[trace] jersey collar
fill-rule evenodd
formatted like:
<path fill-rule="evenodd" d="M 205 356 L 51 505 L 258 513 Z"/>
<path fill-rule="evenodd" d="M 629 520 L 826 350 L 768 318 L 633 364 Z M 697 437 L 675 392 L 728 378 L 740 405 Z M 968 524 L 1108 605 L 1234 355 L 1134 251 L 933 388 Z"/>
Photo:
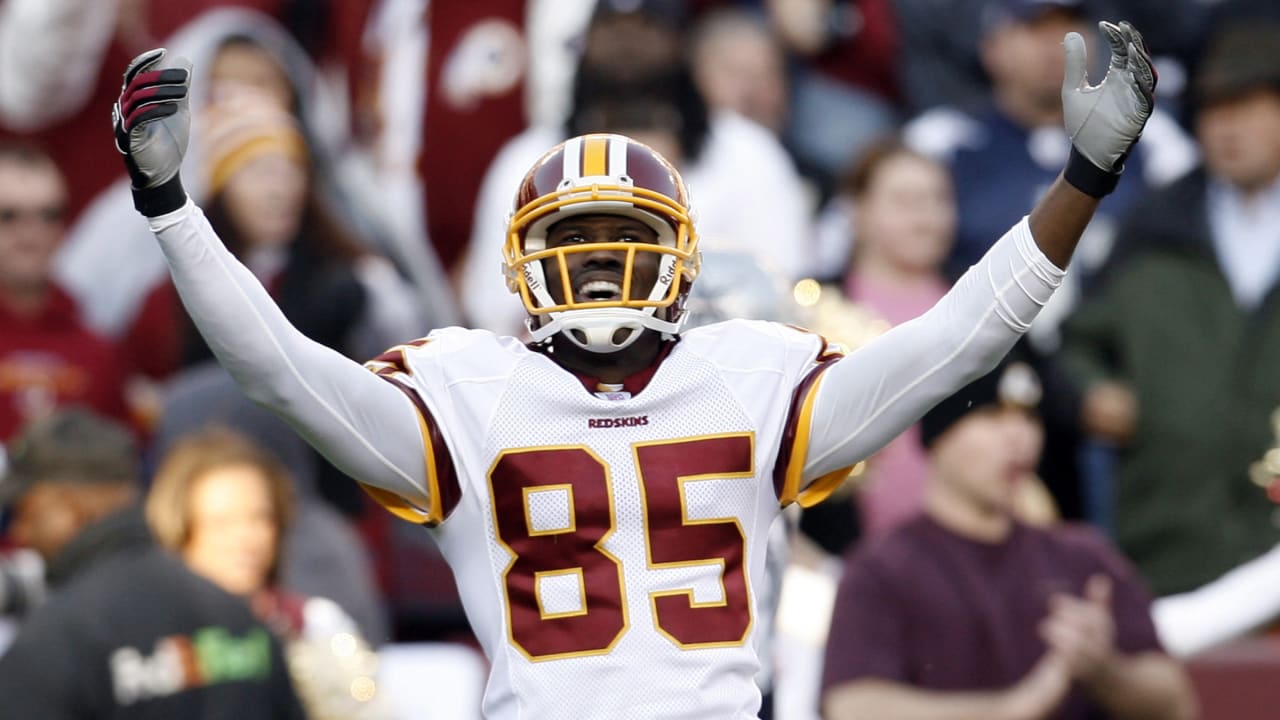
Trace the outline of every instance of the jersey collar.
<path fill-rule="evenodd" d="M 603 383 L 598 378 L 569 370 L 583 385 L 591 394 L 606 393 L 625 393 L 632 397 L 639 394 L 650 382 L 661 364 L 666 358 L 679 340 L 678 338 L 663 341 L 653 361 L 646 367 L 626 377 L 620 385 Z M 546 345 L 538 344 L 530 347 L 536 351 L 543 354 L 554 361 L 554 356 L 546 351 Z"/>

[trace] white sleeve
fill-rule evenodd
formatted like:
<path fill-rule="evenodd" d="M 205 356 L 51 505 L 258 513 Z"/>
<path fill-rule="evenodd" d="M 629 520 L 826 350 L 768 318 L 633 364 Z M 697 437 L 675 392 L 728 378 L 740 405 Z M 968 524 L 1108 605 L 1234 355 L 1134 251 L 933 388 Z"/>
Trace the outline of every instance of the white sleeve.
<path fill-rule="evenodd" d="M 1232 570 L 1220 578 L 1200 588 L 1189 592 L 1157 599 L 1153 604 L 1153 619 L 1160 639 L 1167 652 L 1176 657 L 1186 657 L 1245 634 L 1264 625 L 1280 615 L 1280 545 L 1261 556 Z"/>
<path fill-rule="evenodd" d="M 1025 217 L 999 240 L 978 263 L 969 269 L 946 295 L 926 314 L 896 327 L 831 365 L 815 392 L 814 407 L 803 478 L 817 478 L 870 456 L 919 419 L 929 408 L 995 366 L 1021 336 L 1061 282 L 1065 273 L 1050 262 L 1035 244 Z"/>
<path fill-rule="evenodd" d="M 223 245 L 197 206 L 189 198 L 184 208 L 149 220 L 168 262 L 175 285 L 191 317 L 215 355 L 249 398 L 275 411 L 339 469 L 366 484 L 388 490 L 420 508 L 430 508 L 426 482 L 424 443 L 416 407 L 399 389 L 339 353 L 308 338 L 291 325 L 256 278 Z"/>
<path fill-rule="evenodd" d="M 90 97 L 115 26 L 117 0 L 7 0 L 0 3 L 0 122 L 15 130 L 31 130 L 62 119 L 78 111 Z"/>

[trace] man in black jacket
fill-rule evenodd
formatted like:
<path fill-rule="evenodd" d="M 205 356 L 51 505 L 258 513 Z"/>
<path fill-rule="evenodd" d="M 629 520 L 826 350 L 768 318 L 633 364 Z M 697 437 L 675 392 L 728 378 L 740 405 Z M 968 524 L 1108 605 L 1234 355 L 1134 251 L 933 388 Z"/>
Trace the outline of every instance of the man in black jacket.
<path fill-rule="evenodd" d="M 222 718 L 244 720 L 303 717 L 277 642 L 242 602 L 186 570 L 182 563 L 154 544 L 137 505 L 137 451 L 127 430 L 81 410 L 56 413 L 30 426 L 10 447 L 10 470 L 0 481 L 0 504 L 13 506 L 13 537 L 43 555 L 52 592 L 49 602 L 28 617 L 9 651 L 0 660 L 0 705 L 6 718 Z"/>
<path fill-rule="evenodd" d="M 1189 592 L 1280 544 L 1274 496 L 1250 480 L 1249 467 L 1274 444 L 1271 416 L 1280 404 L 1280 178 L 1280 23 L 1254 21 L 1218 29 L 1189 86 L 1203 166 L 1137 204 L 1117 235 L 1121 239 L 1098 288 L 1065 327 L 1061 360 L 1083 393 L 1081 420 L 1086 432 L 1117 448 L 1113 495 L 1115 539 L 1158 596 Z"/>

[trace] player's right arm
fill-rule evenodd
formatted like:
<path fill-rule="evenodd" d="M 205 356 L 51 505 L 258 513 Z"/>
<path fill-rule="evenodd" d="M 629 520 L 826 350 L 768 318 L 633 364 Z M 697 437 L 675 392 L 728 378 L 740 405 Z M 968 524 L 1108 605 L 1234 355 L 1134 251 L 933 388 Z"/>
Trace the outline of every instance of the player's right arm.
<path fill-rule="evenodd" d="M 136 57 L 125 73 L 124 88 L 113 112 L 117 148 L 122 154 L 131 177 L 136 208 L 147 217 L 168 262 L 173 281 L 190 316 L 216 356 L 250 398 L 274 410 L 341 470 L 362 482 L 391 491 L 419 508 L 429 508 L 423 440 L 417 409 L 403 392 L 344 356 L 308 338 L 291 325 L 255 276 L 228 251 L 197 206 L 185 194 L 178 174 L 190 130 L 187 97 L 190 74 L 184 60 L 168 58 L 162 48 Z"/>
<path fill-rule="evenodd" d="M 993 246 L 930 311 L 891 330 L 830 367 L 813 393 L 811 432 L 805 458 L 804 477 L 826 479 L 827 474 L 870 456 L 916 421 L 927 409 L 994 367 L 1022 335 L 1061 282 L 1072 253 L 1101 198 L 1114 189 L 1130 149 L 1136 143 L 1154 106 L 1155 71 L 1140 35 L 1127 23 L 1103 23 L 1099 25 L 1111 44 L 1112 61 L 1106 76 L 1097 87 L 1087 84 L 1084 39 L 1072 32 L 1064 39 L 1066 63 L 1063 91 L 1064 118 L 1073 149 L 1063 172 L 1030 213 Z"/>

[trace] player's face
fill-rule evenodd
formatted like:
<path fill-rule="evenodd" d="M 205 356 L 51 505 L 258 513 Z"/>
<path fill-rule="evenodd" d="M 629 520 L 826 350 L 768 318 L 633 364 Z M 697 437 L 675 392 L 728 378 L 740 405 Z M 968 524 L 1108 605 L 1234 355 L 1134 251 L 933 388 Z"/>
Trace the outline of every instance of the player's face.
<path fill-rule="evenodd" d="M 622 300 L 627 252 L 619 250 L 584 250 L 564 253 L 573 299 L 578 302 Z M 547 236 L 547 247 L 552 248 L 611 242 L 658 244 L 658 234 L 642 222 L 628 217 L 608 215 L 580 215 L 563 220 L 551 226 Z M 646 299 L 657 279 L 660 254 L 653 252 L 636 252 L 634 261 L 629 300 Z M 565 303 L 567 295 L 561 277 L 558 260 L 553 258 L 542 261 L 549 294 L 558 303 Z"/>
<path fill-rule="evenodd" d="M 43 287 L 47 280 L 54 254 L 63 239 L 66 192 L 61 178 L 53 166 L 0 162 L 0 286 L 16 291 Z"/>
<path fill-rule="evenodd" d="M 956 211 L 950 178 L 942 167 L 933 161 L 906 153 L 888 158 L 880 165 L 866 190 L 858 200 L 853 219 L 857 229 L 856 234 L 861 250 L 892 266 L 908 272 L 937 272 L 952 242 L 956 220 Z"/>
<path fill-rule="evenodd" d="M 1198 113 L 1196 129 L 1203 149 L 1206 164 L 1213 173 L 1246 190 L 1255 190 L 1270 184 L 1280 172 L 1280 93 L 1269 90 L 1260 90 L 1231 100 L 1209 105 Z"/>
<path fill-rule="evenodd" d="M 934 444 L 933 458 L 937 471 L 938 481 L 948 484 L 949 495 L 959 502 L 967 502 L 986 512 L 1007 512 L 1011 510 L 1018 484 L 1031 475 L 1038 463 L 1043 441 L 1043 428 L 1033 414 L 1022 409 L 991 407 L 971 412 L 948 429 Z"/>
<path fill-rule="evenodd" d="M 229 178 L 222 194 L 231 219 L 248 245 L 256 249 L 284 247 L 295 239 L 300 227 L 308 181 L 305 167 L 297 161 L 278 153 L 267 153 L 250 160 Z"/>
<path fill-rule="evenodd" d="M 268 480 L 260 468 L 250 465 L 230 465 L 210 470 L 196 480 L 191 497 L 189 538 L 182 549 L 183 558 L 190 568 L 233 594 L 247 595 L 263 588 L 276 556 L 279 530 Z"/>

